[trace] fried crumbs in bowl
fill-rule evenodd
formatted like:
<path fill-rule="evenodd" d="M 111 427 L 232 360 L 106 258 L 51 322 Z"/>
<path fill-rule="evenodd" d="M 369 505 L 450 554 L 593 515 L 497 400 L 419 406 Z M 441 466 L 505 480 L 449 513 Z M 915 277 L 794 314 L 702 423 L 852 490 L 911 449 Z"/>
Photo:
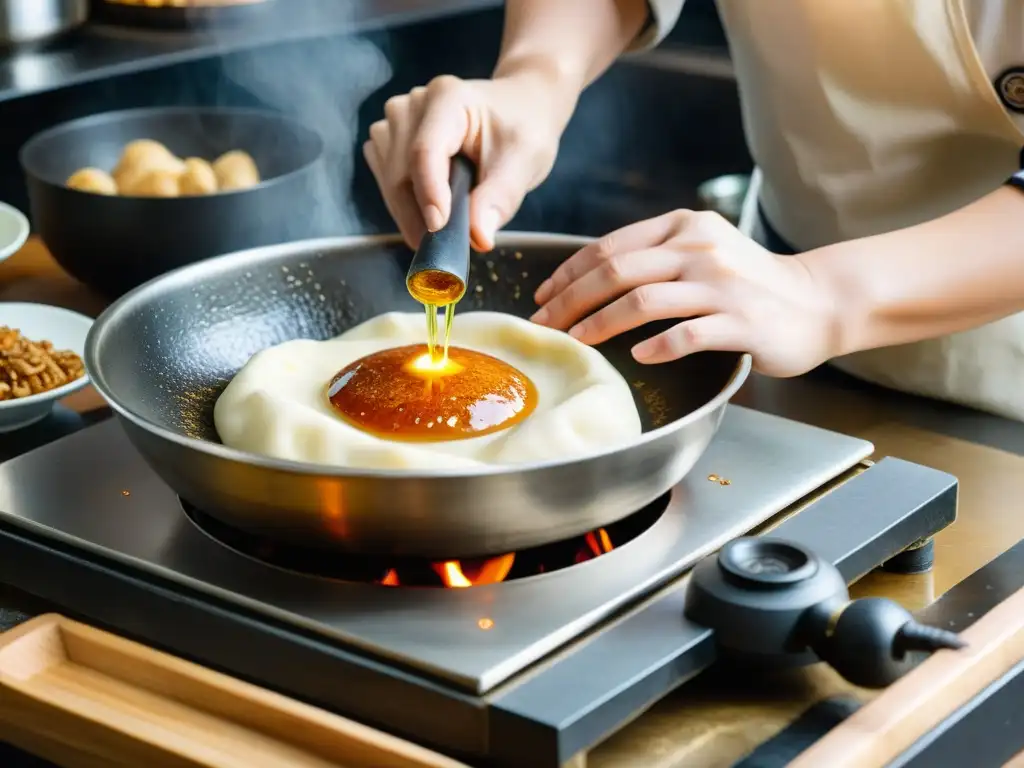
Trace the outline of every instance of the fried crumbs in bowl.
<path fill-rule="evenodd" d="M 47 417 L 56 402 L 86 385 L 88 381 L 83 359 L 86 338 L 92 322 L 89 318 L 71 311 L 46 305 L 23 303 L 0 303 L 0 432 L 8 432 L 28 426 Z"/>

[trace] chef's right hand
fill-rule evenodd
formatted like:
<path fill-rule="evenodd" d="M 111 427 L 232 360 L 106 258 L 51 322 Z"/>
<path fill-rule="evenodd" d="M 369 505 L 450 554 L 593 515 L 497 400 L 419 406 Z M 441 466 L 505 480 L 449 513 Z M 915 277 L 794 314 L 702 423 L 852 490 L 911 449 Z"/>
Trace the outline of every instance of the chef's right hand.
<path fill-rule="evenodd" d="M 464 80 L 444 75 L 409 93 L 389 99 L 385 106 L 385 119 L 371 125 L 370 138 L 364 145 L 364 154 L 384 196 L 388 208 L 406 242 L 415 248 L 426 231 L 437 231 L 447 222 L 452 204 L 449 183 L 450 158 L 461 152 L 477 164 L 478 185 L 471 194 L 471 236 L 475 250 L 488 251 L 493 248 L 497 230 L 512 218 L 526 194 L 540 184 L 552 169 L 561 133 L 575 104 L 566 104 L 564 95 L 546 87 L 541 79 L 524 73 L 491 80 Z"/>

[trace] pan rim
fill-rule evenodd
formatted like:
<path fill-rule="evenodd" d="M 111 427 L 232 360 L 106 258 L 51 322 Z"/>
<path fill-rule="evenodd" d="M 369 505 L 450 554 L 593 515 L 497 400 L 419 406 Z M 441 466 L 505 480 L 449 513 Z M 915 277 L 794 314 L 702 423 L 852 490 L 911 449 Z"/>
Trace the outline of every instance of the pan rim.
<path fill-rule="evenodd" d="M 728 380 L 717 395 L 698 408 L 678 419 L 646 432 L 626 445 L 608 448 L 563 460 L 548 460 L 528 463 L 431 470 L 392 470 L 324 465 L 269 457 L 178 433 L 130 411 L 116 400 L 106 383 L 99 360 L 98 350 L 110 319 L 146 299 L 155 288 L 200 275 L 214 273 L 248 263 L 255 253 L 300 247 L 311 251 L 346 248 L 357 245 L 393 245 L 402 243 L 400 234 L 381 234 L 317 238 L 238 251 L 184 266 L 150 280 L 116 300 L 93 323 L 86 341 L 85 356 L 86 370 L 94 387 L 117 415 L 142 430 L 184 448 L 197 451 L 219 460 L 242 463 L 265 469 L 301 475 L 340 478 L 435 480 L 470 479 L 512 475 L 556 469 L 623 454 L 680 430 L 727 404 L 746 381 L 752 370 L 752 355 L 742 352 Z M 582 247 L 596 239 L 590 237 L 553 233 L 509 231 L 498 234 L 496 247 L 562 245 Z"/>

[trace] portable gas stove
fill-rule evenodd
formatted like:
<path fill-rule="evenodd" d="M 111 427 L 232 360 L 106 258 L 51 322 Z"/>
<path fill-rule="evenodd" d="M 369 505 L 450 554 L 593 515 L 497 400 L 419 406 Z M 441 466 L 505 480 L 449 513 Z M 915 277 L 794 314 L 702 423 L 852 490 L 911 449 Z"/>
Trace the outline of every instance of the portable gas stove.
<path fill-rule="evenodd" d="M 733 406 L 726 413 L 719 435 L 688 478 L 664 498 L 614 525 L 575 540 L 479 562 L 383 562 L 289 549 L 224 527 L 180 501 L 147 466 L 114 420 L 106 421 L 0 465 L 0 579 L 92 623 L 354 718 L 478 765 L 556 767 L 594 746 L 652 703 L 712 663 L 716 654 L 713 632 L 684 618 L 685 571 L 733 538 L 774 525 L 773 534 L 802 545 L 835 564 L 848 583 L 886 562 L 894 563 L 955 519 L 957 480 L 944 473 L 890 457 L 870 465 L 868 442 Z"/>

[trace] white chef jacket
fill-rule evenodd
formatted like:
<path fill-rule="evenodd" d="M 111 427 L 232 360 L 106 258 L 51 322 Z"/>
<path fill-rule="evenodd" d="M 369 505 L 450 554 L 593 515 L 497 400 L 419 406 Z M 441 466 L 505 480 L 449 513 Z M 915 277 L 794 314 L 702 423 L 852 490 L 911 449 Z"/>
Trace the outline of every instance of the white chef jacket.
<path fill-rule="evenodd" d="M 737 75 L 747 141 L 758 168 L 760 205 L 773 228 L 798 251 L 898 229 L 947 214 L 993 191 L 1020 169 L 1024 132 L 1024 0 L 717 0 Z M 948 337 L 854 354 L 832 362 L 838 367 L 864 379 L 909 392 L 954 401 L 1024 421 L 1024 313 Z M 637 45 L 654 46 L 675 24 L 685 0 L 649 0 L 653 23 Z M 928 253 L 920 254 L 925 269 Z"/>

